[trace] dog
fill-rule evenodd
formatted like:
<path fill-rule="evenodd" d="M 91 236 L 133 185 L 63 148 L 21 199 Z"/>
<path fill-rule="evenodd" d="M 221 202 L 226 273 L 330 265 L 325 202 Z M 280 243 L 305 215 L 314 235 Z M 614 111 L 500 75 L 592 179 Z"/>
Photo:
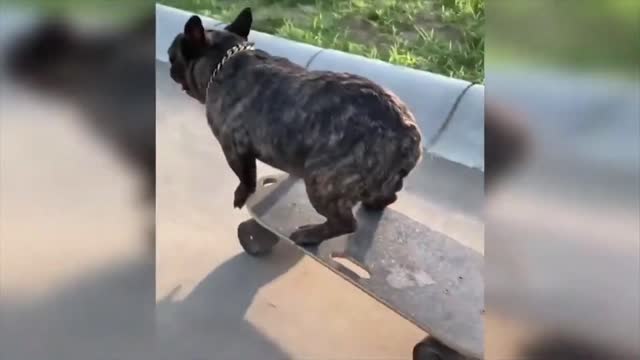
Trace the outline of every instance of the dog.
<path fill-rule="evenodd" d="M 245 7 L 225 29 L 204 29 L 201 19 L 194 15 L 185 23 L 183 32 L 176 35 L 168 50 L 171 77 L 190 96 L 205 105 L 208 124 L 221 147 L 228 163 L 240 182 L 235 191 L 233 205 L 240 209 L 256 188 L 256 159 L 304 180 L 307 194 L 314 209 L 327 219 L 324 223 L 303 226 L 289 236 L 299 245 L 315 245 L 327 239 L 355 232 L 358 225 L 351 209 L 360 202 L 365 209 L 380 211 L 397 200 L 397 194 L 402 188 L 404 178 L 415 168 L 422 156 L 422 136 L 414 117 L 408 108 L 396 95 L 367 79 L 353 74 L 324 71 L 309 71 L 285 58 L 271 55 L 264 51 L 254 49 L 248 39 L 252 23 L 251 9 Z"/>

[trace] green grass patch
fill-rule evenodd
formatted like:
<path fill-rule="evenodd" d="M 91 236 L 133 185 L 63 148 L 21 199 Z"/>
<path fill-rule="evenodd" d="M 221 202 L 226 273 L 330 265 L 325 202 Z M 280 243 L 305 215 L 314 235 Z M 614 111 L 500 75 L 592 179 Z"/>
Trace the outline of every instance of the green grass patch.
<path fill-rule="evenodd" d="M 183 9 L 225 21 L 231 21 L 243 7 L 251 6 L 254 16 L 254 29 L 286 38 L 326 48 L 330 48 L 413 68 L 438 73 L 478 83 L 484 82 L 484 0 L 256 0 L 252 1 L 230 0 L 159 0 L 162 4 Z"/>
<path fill-rule="evenodd" d="M 640 59 L 640 1 L 634 0 L 587 1 L 581 0 L 566 0 L 560 1 L 546 0 L 489 1 L 491 19 L 488 29 L 491 45 L 487 52 L 493 62 L 498 55 L 522 62 L 557 66 L 561 68 L 588 71 L 620 72 L 628 75 L 637 76 Z"/>
<path fill-rule="evenodd" d="M 105 22 L 116 25 L 125 24 L 131 21 L 136 21 L 143 16 L 152 15 L 155 11 L 155 2 L 150 0 L 138 0 L 134 1 L 126 0 L 94 0 L 90 1 L 82 0 L 58 0 L 54 1 L 48 0 L 0 0 L 0 12 L 3 6 L 21 8 L 31 10 L 44 15 L 69 17 L 72 19 L 85 20 L 89 22 L 94 21 L 98 23 Z"/>

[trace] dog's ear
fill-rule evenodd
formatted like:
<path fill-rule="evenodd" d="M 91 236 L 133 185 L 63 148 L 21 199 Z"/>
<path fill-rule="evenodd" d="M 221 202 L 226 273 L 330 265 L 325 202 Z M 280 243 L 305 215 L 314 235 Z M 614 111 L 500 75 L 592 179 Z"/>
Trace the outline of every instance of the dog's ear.
<path fill-rule="evenodd" d="M 184 30 L 184 34 L 187 40 L 192 44 L 198 46 L 205 46 L 205 31 L 201 20 L 198 16 L 194 15 L 189 19 L 185 25 Z"/>
<path fill-rule="evenodd" d="M 241 11 L 234 21 L 224 29 L 228 31 L 237 34 L 247 40 L 249 33 L 251 29 L 252 21 L 252 15 L 251 8 L 247 7 Z"/>

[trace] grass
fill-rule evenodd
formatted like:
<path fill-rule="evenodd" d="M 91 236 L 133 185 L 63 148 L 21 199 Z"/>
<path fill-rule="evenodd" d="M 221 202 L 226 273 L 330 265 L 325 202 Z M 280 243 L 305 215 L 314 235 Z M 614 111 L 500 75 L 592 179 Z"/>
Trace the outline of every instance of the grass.
<path fill-rule="evenodd" d="M 254 29 L 286 38 L 326 48 L 331 48 L 385 61 L 396 64 L 480 83 L 484 82 L 484 0 L 256 0 L 252 1 L 230 0 L 159 0 L 162 4 L 191 11 L 228 22 L 244 7 L 251 6 L 254 14 Z"/>
<path fill-rule="evenodd" d="M 489 1 L 491 19 L 486 29 L 492 45 L 486 50 L 491 63 L 508 61 L 518 63 L 548 65 L 568 69 L 617 73 L 624 76 L 637 76 L 640 59 L 640 1 L 634 0 L 587 1 L 581 0 L 510 0 L 510 1 Z"/>
<path fill-rule="evenodd" d="M 133 21 L 137 21 L 139 18 L 148 14 L 153 14 L 155 10 L 155 2 L 148 0 L 139 0 L 135 1 L 125 0 L 58 0 L 54 1 L 48 0 L 0 0 L 0 12 L 3 6 L 11 7 L 24 8 L 31 10 L 35 10 L 42 14 L 77 18 L 89 21 L 105 22 L 117 25 L 123 24 Z"/>

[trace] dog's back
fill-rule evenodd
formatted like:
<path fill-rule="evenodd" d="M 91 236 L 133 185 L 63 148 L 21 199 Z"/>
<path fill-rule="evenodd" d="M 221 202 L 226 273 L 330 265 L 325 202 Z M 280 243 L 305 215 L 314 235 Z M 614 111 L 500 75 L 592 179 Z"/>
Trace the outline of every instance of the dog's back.
<path fill-rule="evenodd" d="M 362 194 L 382 192 L 393 193 L 398 192 L 402 180 L 415 166 L 421 155 L 421 136 L 413 116 L 408 109 L 395 95 L 366 79 L 352 74 L 314 71 L 309 71 L 285 59 L 271 56 L 261 51 L 252 54 L 243 54 L 230 62 L 213 84 L 208 105 L 215 118 L 209 120 L 217 136 L 233 136 L 246 143 L 261 161 L 303 178 L 314 172 L 333 185 L 355 194 Z"/>
<path fill-rule="evenodd" d="M 247 43 L 252 21 L 251 8 L 244 8 L 233 21 L 222 30 L 205 31 L 200 18 L 194 15 L 185 23 L 184 32 L 177 35 L 168 50 L 171 77 L 188 95 L 205 104 L 209 124 L 220 145 L 230 167 L 241 182 L 234 192 L 234 207 L 241 208 L 256 188 L 256 159 L 303 179 L 310 203 L 318 213 L 326 218 L 325 223 L 305 225 L 289 235 L 294 242 L 303 245 L 317 244 L 327 239 L 354 232 L 358 225 L 351 209 L 360 201 L 365 209 L 381 210 L 396 200 L 404 178 L 415 167 L 421 156 L 421 133 L 407 107 L 394 95 L 362 77 L 328 72 L 311 72 L 282 58 L 273 57 L 262 51 L 251 50 L 252 45 Z"/>

